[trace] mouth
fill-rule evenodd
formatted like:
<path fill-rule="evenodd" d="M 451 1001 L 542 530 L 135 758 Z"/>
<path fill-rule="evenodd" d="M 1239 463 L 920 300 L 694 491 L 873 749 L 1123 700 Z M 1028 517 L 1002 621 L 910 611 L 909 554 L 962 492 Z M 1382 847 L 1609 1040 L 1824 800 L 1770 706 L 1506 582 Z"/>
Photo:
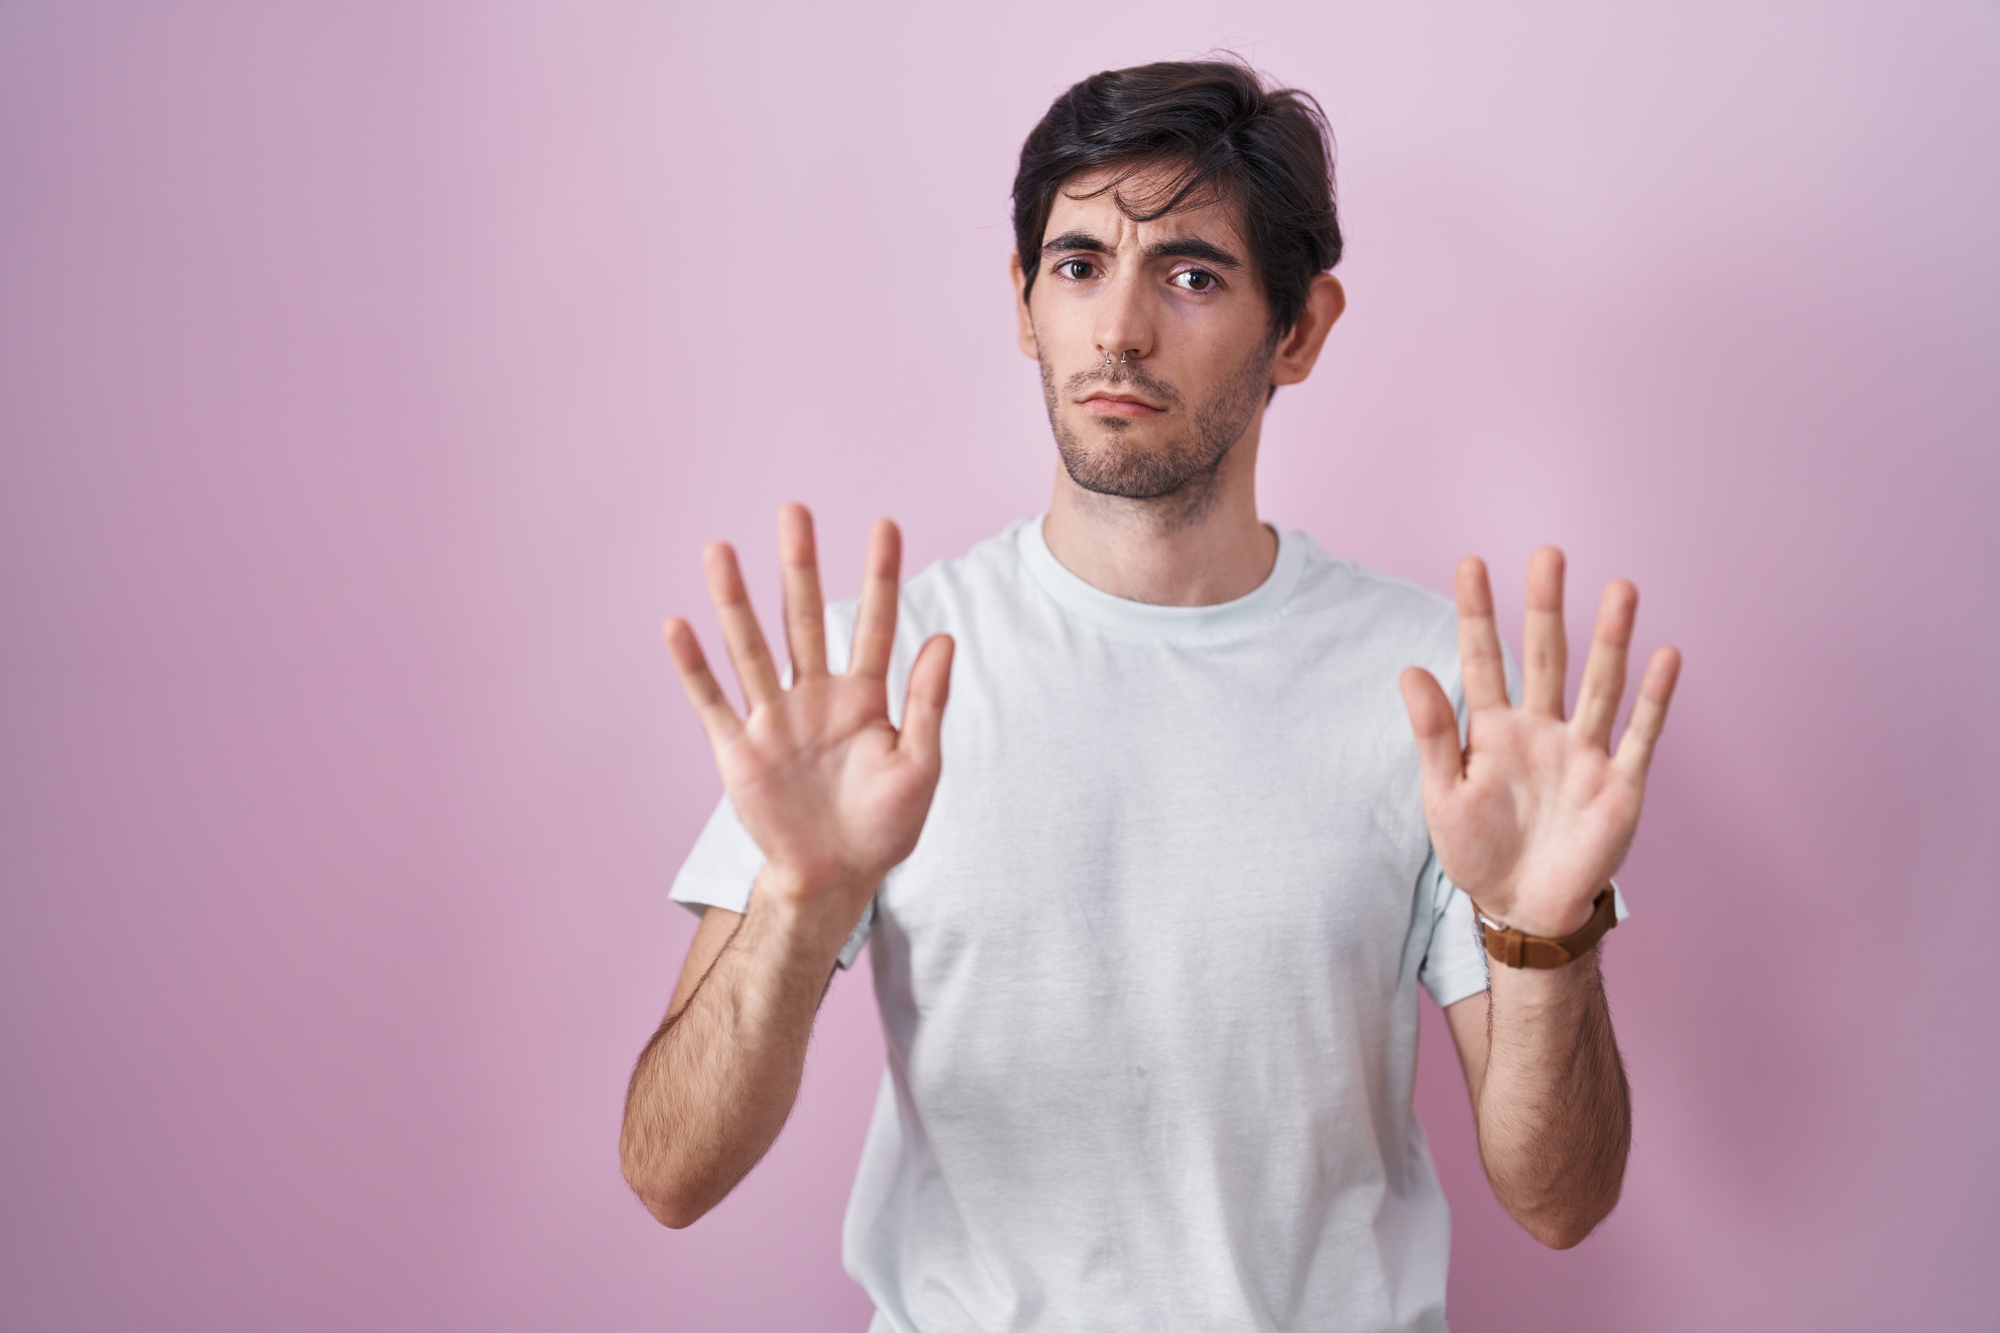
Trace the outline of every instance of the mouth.
<path fill-rule="evenodd" d="M 1143 418 L 1165 414 L 1167 409 L 1134 395 L 1120 392 L 1098 391 L 1078 400 L 1084 412 L 1100 417 Z"/>

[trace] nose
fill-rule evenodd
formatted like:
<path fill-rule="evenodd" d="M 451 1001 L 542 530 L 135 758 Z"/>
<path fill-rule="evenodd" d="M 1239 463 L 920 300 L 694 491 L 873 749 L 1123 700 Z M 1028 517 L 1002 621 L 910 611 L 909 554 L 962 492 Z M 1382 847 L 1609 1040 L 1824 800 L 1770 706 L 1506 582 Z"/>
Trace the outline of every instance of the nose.
<path fill-rule="evenodd" d="M 1094 336 L 1098 354 L 1106 365 L 1127 364 L 1141 360 L 1152 351 L 1154 343 L 1153 323 L 1146 299 L 1146 280 L 1138 265 L 1121 266 L 1122 270 L 1111 279 L 1101 299 Z"/>

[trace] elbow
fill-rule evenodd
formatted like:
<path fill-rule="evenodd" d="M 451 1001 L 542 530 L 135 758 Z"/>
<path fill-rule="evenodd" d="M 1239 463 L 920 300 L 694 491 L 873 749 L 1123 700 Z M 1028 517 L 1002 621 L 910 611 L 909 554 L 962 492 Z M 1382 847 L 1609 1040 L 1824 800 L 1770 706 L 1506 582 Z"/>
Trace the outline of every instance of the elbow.
<path fill-rule="evenodd" d="M 706 1208 L 681 1199 L 640 1194 L 639 1198 L 651 1216 L 665 1227 L 676 1230 L 683 1229 L 691 1225 L 706 1213 Z"/>
<path fill-rule="evenodd" d="M 1587 1207 L 1553 1210 L 1517 1219 L 1535 1240 L 1552 1250 L 1568 1250 L 1580 1244 L 1591 1235 L 1616 1206 L 1620 1192 L 1615 1188 L 1605 1198 Z"/>
<path fill-rule="evenodd" d="M 1526 1228 L 1537 1241 L 1548 1248 L 1555 1250 L 1568 1250 L 1579 1244 L 1590 1235 L 1594 1228 L 1594 1224 L 1580 1225 L 1573 1222 L 1538 1222 L 1531 1224 L 1526 1224 Z"/>
<path fill-rule="evenodd" d="M 652 1217 L 665 1227 L 676 1230 L 683 1229 L 697 1221 L 713 1207 L 716 1200 L 706 1196 L 680 1173 L 628 1150 L 621 1152 L 621 1170 L 627 1185 Z"/>
<path fill-rule="evenodd" d="M 628 1167 L 624 1175 L 628 1185 L 651 1217 L 665 1227 L 676 1230 L 684 1229 L 700 1219 L 712 1206 L 712 1201 L 696 1198 L 692 1191 L 677 1187 L 671 1182 L 641 1175 Z"/>

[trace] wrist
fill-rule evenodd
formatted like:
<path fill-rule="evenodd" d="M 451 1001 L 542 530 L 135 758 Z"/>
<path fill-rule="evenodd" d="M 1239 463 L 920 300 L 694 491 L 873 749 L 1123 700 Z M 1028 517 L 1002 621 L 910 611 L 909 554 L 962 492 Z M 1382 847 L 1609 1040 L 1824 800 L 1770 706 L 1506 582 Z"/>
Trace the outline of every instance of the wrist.
<path fill-rule="evenodd" d="M 1566 930 L 1543 932 L 1533 928 L 1534 917 L 1517 914 L 1506 919 L 1497 918 L 1474 904 L 1480 930 L 1489 956 L 1511 968 L 1558 969 L 1592 952 L 1604 934 L 1616 925 L 1616 889 L 1608 883 L 1590 902 L 1588 913 L 1580 923 Z"/>
<path fill-rule="evenodd" d="M 760 925 L 782 952 L 836 958 L 873 894 L 874 885 L 852 874 L 817 874 L 769 864 L 759 872 L 751 895 L 750 914 L 763 918 Z"/>
<path fill-rule="evenodd" d="M 1594 915 L 1598 898 L 1612 886 L 1601 884 L 1584 898 L 1555 901 L 1537 900 L 1531 895 L 1517 895 L 1503 908 L 1489 907 L 1479 896 L 1471 894 L 1474 909 L 1484 926 L 1516 931 L 1529 936 L 1553 939 L 1565 937 L 1587 925 Z"/>

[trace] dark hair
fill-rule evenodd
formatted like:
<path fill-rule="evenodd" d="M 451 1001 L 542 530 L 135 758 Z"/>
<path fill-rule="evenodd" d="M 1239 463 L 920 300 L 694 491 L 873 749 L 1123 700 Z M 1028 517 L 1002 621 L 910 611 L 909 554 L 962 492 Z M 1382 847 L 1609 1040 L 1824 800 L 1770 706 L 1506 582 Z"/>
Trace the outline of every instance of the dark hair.
<path fill-rule="evenodd" d="M 1158 63 L 1094 75 L 1063 92 L 1024 142 L 1013 190 L 1013 213 L 1018 253 L 1031 291 L 1049 213 L 1063 184 L 1080 172 L 1109 167 L 1119 171 L 1107 189 L 1115 190 L 1137 170 L 1167 162 L 1180 167 L 1166 187 L 1144 202 L 1115 195 L 1126 215 L 1144 223 L 1164 216 L 1192 200 L 1229 199 L 1241 204 L 1249 254 L 1265 289 L 1274 337 L 1290 329 L 1303 312 L 1312 278 L 1337 264 L 1342 250 L 1332 179 L 1331 134 L 1319 105 L 1309 94 L 1289 88 L 1267 89 L 1253 70 L 1233 60 Z"/>

